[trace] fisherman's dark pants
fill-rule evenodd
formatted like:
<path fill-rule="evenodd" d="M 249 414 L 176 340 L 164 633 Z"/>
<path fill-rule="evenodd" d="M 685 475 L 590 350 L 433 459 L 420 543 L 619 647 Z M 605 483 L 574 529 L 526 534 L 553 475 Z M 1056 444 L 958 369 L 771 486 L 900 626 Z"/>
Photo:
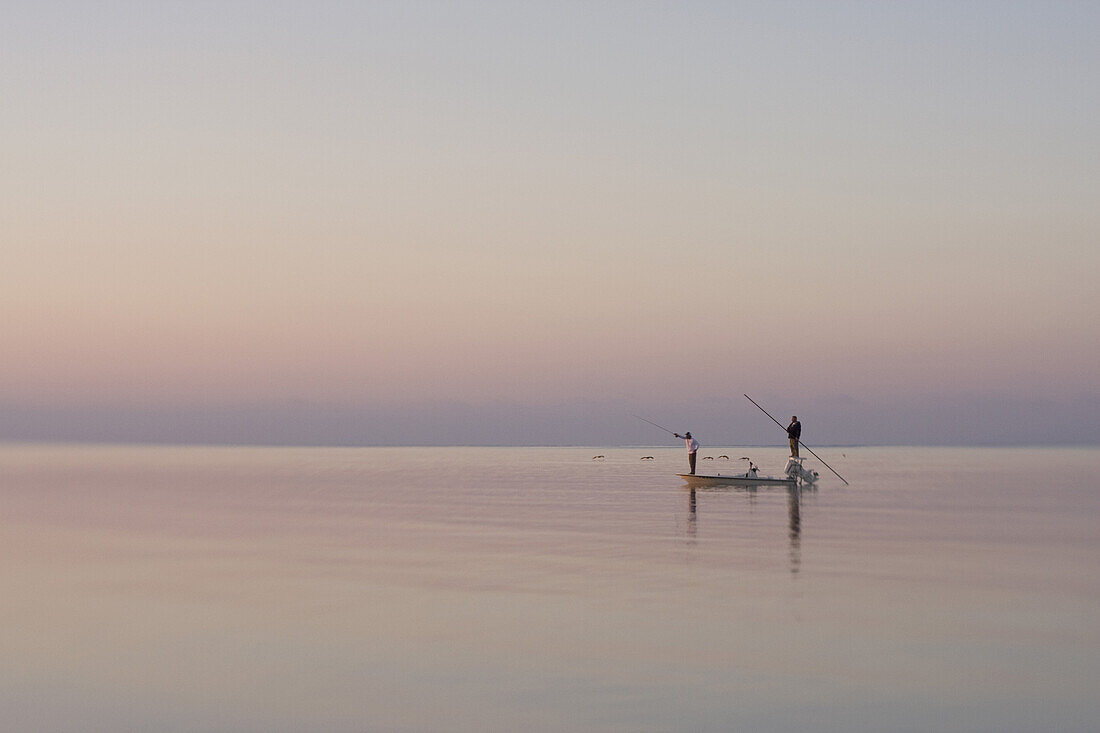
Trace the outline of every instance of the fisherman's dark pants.
<path fill-rule="evenodd" d="M 694 475 L 696 466 L 696 452 L 689 452 L 689 458 L 690 474 Z"/>
<path fill-rule="evenodd" d="M 792 457 L 799 457 L 799 441 L 794 438 L 789 438 L 790 448 Z"/>

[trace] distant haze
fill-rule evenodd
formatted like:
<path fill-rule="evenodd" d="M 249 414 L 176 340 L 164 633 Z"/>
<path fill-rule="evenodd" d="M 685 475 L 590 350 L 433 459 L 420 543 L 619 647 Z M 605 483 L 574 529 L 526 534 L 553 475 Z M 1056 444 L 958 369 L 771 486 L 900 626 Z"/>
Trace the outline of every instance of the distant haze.
<path fill-rule="evenodd" d="M 1100 443 L 1100 205 L 1100 6 L 1093 3 L 251 3 L 25 3 L 7 5 L 0 48 L 0 439 L 308 444 L 658 444 L 670 437 L 630 415 L 697 432 L 704 442 L 761 443 L 783 437 L 740 393 L 756 396 L 781 420 L 800 414 L 808 443 L 1039 444 Z"/>
<path fill-rule="evenodd" d="M 634 417 L 624 402 L 596 401 L 537 406 L 514 403 L 437 403 L 397 406 L 310 404 L 196 405 L 174 409 L 130 408 L 107 406 L 48 408 L 4 408 L 0 414 L 0 439 L 47 441 L 262 444 L 277 445 L 596 445 L 679 446 L 681 442 Z M 771 407 L 786 405 L 786 412 L 769 411 L 785 424 L 795 409 L 803 425 L 803 440 L 811 446 L 915 444 L 928 445 L 1016 445 L 1095 444 L 1100 430 L 1100 400 L 1066 402 L 969 396 L 950 401 L 885 403 L 847 398 L 819 399 L 796 404 L 773 399 Z M 748 402 L 729 396 L 709 402 L 649 409 L 647 417 L 677 432 L 692 431 L 705 447 L 744 445 L 786 445 L 786 434 Z"/>

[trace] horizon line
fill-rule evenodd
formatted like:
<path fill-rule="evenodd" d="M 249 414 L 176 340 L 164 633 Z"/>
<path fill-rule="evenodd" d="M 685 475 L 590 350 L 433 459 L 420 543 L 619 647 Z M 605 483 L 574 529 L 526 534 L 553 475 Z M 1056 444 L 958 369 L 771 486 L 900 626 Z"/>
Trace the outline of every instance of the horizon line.
<path fill-rule="evenodd" d="M 411 444 L 389 443 L 305 443 L 221 442 L 183 441 L 176 442 L 154 441 L 61 440 L 1 438 L 0 446 L 142 447 L 237 448 L 500 448 L 584 448 L 634 450 L 683 450 L 682 446 L 659 444 L 616 444 L 498 443 L 451 443 Z M 1100 448 L 1100 443 L 911 443 L 854 443 L 850 444 L 816 444 L 814 448 L 823 449 L 889 448 L 979 448 L 1002 449 L 1037 448 Z M 710 449 L 729 448 L 767 448 L 788 449 L 785 444 L 730 444 L 705 445 Z"/>

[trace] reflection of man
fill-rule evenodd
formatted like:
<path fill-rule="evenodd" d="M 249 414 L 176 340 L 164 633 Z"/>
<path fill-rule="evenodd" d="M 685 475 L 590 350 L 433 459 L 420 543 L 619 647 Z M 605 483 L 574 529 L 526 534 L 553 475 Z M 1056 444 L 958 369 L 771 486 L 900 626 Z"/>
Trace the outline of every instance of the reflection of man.
<path fill-rule="evenodd" d="M 700 446 L 699 442 L 693 438 L 691 432 L 689 431 L 682 436 L 674 432 L 675 437 L 680 438 L 685 440 L 686 446 L 688 452 L 690 471 L 690 475 L 695 475 L 696 459 L 696 453 Z"/>
<path fill-rule="evenodd" d="M 689 536 L 694 537 L 697 531 L 697 512 L 696 491 L 694 487 L 691 487 L 689 497 L 689 511 L 687 527 L 687 532 Z"/>
<path fill-rule="evenodd" d="M 787 429 L 791 453 L 791 457 L 799 457 L 799 443 L 801 432 L 801 425 L 796 416 L 792 416 L 790 424 Z"/>
<path fill-rule="evenodd" d="M 791 484 L 788 489 L 789 532 L 791 573 L 796 575 L 799 571 L 801 561 L 800 546 L 800 489 Z"/>

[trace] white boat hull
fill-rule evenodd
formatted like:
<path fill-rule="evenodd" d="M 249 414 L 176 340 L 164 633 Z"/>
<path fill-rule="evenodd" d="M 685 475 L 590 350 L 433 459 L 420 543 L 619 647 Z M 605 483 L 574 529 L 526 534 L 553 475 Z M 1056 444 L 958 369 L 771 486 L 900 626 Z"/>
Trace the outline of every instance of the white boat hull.
<path fill-rule="evenodd" d="M 716 475 L 688 474 L 677 474 L 690 485 L 697 486 L 722 485 L 793 485 L 797 483 L 796 478 L 760 476 L 750 474 Z"/>

